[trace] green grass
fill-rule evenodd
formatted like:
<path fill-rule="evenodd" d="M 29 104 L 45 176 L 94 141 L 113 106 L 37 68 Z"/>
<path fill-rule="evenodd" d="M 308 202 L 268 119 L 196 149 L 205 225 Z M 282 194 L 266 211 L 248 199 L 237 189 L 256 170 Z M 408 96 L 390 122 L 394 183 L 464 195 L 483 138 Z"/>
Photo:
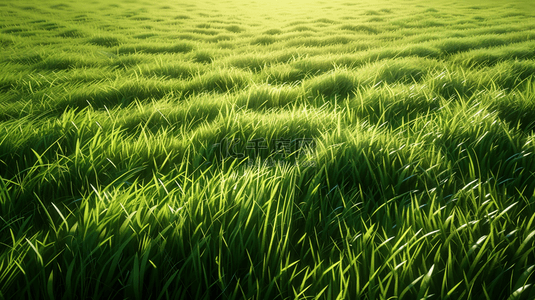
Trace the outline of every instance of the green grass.
<path fill-rule="evenodd" d="M 396 1 L 297 1 L 277 2 L 229 0 L 221 2 L 169 1 L 162 5 L 140 1 L 57 2 L 3 1 L 0 5 L 0 299 L 397 299 L 535 299 L 535 238 L 535 8 L 528 1 L 452 2 Z M 298 147 L 305 141 L 313 143 L 306 149 Z"/>

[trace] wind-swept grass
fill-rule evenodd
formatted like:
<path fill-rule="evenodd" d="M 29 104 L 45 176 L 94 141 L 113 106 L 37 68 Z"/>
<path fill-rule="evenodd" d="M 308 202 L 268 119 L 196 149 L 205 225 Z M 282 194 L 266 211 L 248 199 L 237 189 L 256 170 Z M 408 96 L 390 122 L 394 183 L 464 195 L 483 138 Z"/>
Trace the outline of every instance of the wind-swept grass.
<path fill-rule="evenodd" d="M 496 1 L 483 3 L 356 1 L 234 1 L 207 3 L 174 0 L 164 5 L 136 2 L 64 3 L 60 0 L 53 3 L 0 2 L 0 288 L 0 299 L 71 299 L 76 298 L 165 299 L 534 299 L 535 253 L 535 107 L 534 10 L 529 3 Z"/>

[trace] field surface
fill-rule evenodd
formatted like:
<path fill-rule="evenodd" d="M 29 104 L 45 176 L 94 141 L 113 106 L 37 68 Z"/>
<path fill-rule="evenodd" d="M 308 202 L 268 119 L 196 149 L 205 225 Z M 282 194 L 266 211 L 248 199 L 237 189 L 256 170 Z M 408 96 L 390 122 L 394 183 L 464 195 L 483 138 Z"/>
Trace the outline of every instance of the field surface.
<path fill-rule="evenodd" d="M 162 1 L 6 1 L 0 1 L 0 299 L 535 299 L 535 70 L 535 8 L 526 1 L 455 2 L 401 1 L 266 1 L 254 0 L 200 1 L 186 0 Z"/>

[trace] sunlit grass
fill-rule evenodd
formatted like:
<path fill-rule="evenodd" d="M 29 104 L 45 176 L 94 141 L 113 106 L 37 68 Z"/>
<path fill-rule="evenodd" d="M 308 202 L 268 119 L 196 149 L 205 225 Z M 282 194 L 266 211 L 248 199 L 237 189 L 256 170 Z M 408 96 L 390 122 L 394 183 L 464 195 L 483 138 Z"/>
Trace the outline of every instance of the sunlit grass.
<path fill-rule="evenodd" d="M 220 299 L 533 299 L 535 268 L 535 80 L 535 12 L 529 2 L 444 2 L 266 1 L 171 1 L 167 3 L 117 2 L 2 2 L 0 10 L 0 298 Z M 312 142 L 307 149 L 297 147 L 304 141 Z"/>

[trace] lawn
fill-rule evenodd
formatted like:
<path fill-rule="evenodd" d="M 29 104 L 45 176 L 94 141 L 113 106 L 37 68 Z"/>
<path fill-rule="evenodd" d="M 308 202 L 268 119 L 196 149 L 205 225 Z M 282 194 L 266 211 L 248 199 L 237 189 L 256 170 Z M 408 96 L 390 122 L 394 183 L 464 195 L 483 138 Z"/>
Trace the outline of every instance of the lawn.
<path fill-rule="evenodd" d="M 240 0 L 212 1 L 172 0 L 159 3 L 145 0 L 46 1 L 0 1 L 0 299 L 512 299 L 535 299 L 535 6 L 527 1 L 408 1 L 296 0 L 282 1 Z"/>

